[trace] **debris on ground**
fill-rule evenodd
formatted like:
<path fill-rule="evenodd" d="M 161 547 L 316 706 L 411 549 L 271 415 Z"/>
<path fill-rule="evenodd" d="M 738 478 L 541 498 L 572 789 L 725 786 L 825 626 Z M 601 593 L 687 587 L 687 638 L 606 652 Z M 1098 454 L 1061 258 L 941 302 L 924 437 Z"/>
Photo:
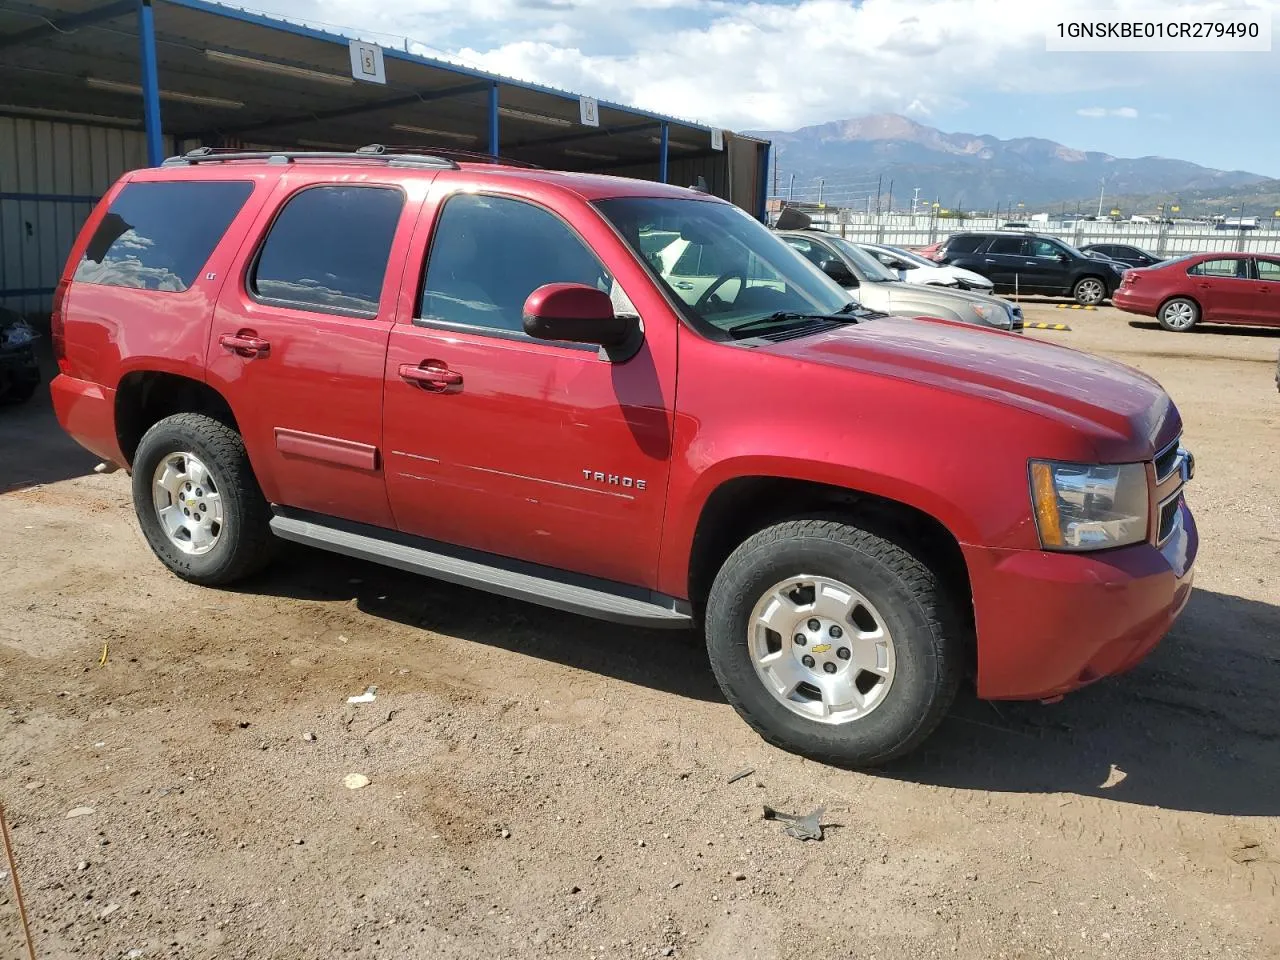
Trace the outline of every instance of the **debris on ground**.
<path fill-rule="evenodd" d="M 821 824 L 821 818 L 825 811 L 825 806 L 820 806 L 807 815 L 798 815 L 781 812 L 764 805 L 764 819 L 786 822 L 791 824 L 784 828 L 784 834 L 803 841 L 812 840 L 822 841 L 823 837 L 823 828 Z"/>
<path fill-rule="evenodd" d="M 354 773 L 346 776 L 343 781 L 345 787 L 351 790 L 357 790 L 362 789 L 370 785 L 371 781 L 368 777 L 362 774 Z"/>
<path fill-rule="evenodd" d="M 77 807 L 69 811 L 65 816 L 66 819 L 72 819 L 93 814 L 96 811 L 91 807 Z"/>
<path fill-rule="evenodd" d="M 754 768 L 750 767 L 739 771 L 733 775 L 727 780 L 728 784 L 732 784 L 751 775 L 755 772 Z"/>
<path fill-rule="evenodd" d="M 311 731 L 307 731 L 303 737 L 304 741 L 311 743 L 316 742 L 317 738 L 316 734 Z"/>
<path fill-rule="evenodd" d="M 363 694 L 349 697 L 347 701 L 350 704 L 362 704 L 374 702 L 376 699 L 377 685 L 369 685 Z"/>

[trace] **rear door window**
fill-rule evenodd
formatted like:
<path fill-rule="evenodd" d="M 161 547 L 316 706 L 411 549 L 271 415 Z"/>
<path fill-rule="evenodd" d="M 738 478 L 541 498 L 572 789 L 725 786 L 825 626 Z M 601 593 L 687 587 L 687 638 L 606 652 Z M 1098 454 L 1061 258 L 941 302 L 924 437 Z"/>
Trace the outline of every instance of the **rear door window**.
<path fill-rule="evenodd" d="M 1246 272 L 1244 268 L 1247 261 L 1241 258 L 1224 258 L 1219 259 L 1203 261 L 1190 267 L 1187 272 L 1189 275 L 1225 278 L 1244 278 Z"/>
<path fill-rule="evenodd" d="M 976 252 L 986 238 L 981 235 L 954 236 L 948 241 L 945 249 L 948 255 L 952 255 Z"/>
<path fill-rule="evenodd" d="M 1018 237 L 998 237 L 993 240 L 987 252 L 992 255 L 1018 255 L 1023 252 L 1024 242 L 1022 238 Z"/>
<path fill-rule="evenodd" d="M 253 183 L 236 181 L 129 182 L 114 200 L 94 233 L 73 275 L 75 282 L 180 293 L 190 287 L 253 190 Z"/>
<path fill-rule="evenodd" d="M 257 258 L 249 284 L 250 292 L 262 301 L 316 312 L 368 317 L 377 315 L 391 247 L 404 203 L 402 191 L 393 187 L 335 185 L 308 187 L 289 198 L 271 226 Z"/>
<path fill-rule="evenodd" d="M 1259 279 L 1264 281 L 1275 282 L 1280 282 L 1280 260 L 1261 259 L 1255 260 Z"/>

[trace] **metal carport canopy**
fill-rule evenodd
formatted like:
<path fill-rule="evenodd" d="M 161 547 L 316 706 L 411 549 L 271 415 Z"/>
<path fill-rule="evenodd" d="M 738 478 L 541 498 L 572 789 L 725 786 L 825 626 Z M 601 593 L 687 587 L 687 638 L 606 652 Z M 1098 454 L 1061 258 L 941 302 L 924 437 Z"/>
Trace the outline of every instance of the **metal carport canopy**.
<path fill-rule="evenodd" d="M 162 150 L 161 128 L 181 150 L 202 144 L 352 148 L 373 142 L 405 147 L 436 147 L 495 154 L 548 167 L 583 170 L 646 169 L 652 164 L 652 179 L 665 179 L 671 162 L 703 158 L 728 165 L 727 151 L 713 151 L 711 127 L 607 102 L 599 102 L 599 127 L 582 125 L 577 94 L 515 80 L 382 46 L 386 84 L 369 83 L 352 78 L 349 37 L 201 0 L 60 0 L 34 3 L 0 0 L 0 112 L 132 127 L 147 126 L 152 163 Z M 723 139 L 760 152 L 768 145 L 729 134 Z M 144 124 L 147 104 L 158 107 L 159 123 Z M 147 44 L 149 22 L 154 22 L 154 44 Z M 148 69 L 148 49 L 154 50 L 154 72 Z M 158 99 L 145 94 L 158 87 Z"/>

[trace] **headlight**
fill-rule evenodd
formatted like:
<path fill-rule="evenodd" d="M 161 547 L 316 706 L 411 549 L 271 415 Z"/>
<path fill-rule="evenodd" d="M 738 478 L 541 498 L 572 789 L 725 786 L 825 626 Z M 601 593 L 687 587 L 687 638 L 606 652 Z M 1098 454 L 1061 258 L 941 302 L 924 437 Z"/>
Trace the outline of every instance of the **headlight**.
<path fill-rule="evenodd" d="M 1030 461 L 1031 493 L 1041 545 L 1048 550 L 1085 551 L 1133 544 L 1146 540 L 1149 518 L 1149 495 L 1146 466 L 1140 463 L 1117 465 L 1088 465 L 1039 461 Z"/>
<path fill-rule="evenodd" d="M 983 322 L 989 325 L 1003 329 L 1010 329 L 1013 325 L 1009 311 L 1002 307 L 988 304 L 973 304 L 972 308 L 975 315 Z"/>
<path fill-rule="evenodd" d="M 6 329 L 0 330 L 0 345 L 9 348 L 15 348 L 29 344 L 35 340 L 37 335 L 34 329 L 24 322 L 20 321 L 13 324 Z"/>

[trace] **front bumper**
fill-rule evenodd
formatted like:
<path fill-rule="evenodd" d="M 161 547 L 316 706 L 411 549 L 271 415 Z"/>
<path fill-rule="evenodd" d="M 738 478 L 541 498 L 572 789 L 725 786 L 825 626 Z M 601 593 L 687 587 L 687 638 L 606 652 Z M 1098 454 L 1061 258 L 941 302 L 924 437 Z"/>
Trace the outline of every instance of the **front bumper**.
<path fill-rule="evenodd" d="M 1125 671 L 1140 662 L 1165 635 L 1190 598 L 1198 540 L 1196 526 L 1185 501 L 1180 501 L 1178 518 L 1171 535 L 1160 547 L 1147 543 L 1090 554 L 1077 554 L 962 546 L 972 583 L 978 642 L 978 696 L 988 699 L 1046 699 L 1056 697 L 1102 678 Z"/>

